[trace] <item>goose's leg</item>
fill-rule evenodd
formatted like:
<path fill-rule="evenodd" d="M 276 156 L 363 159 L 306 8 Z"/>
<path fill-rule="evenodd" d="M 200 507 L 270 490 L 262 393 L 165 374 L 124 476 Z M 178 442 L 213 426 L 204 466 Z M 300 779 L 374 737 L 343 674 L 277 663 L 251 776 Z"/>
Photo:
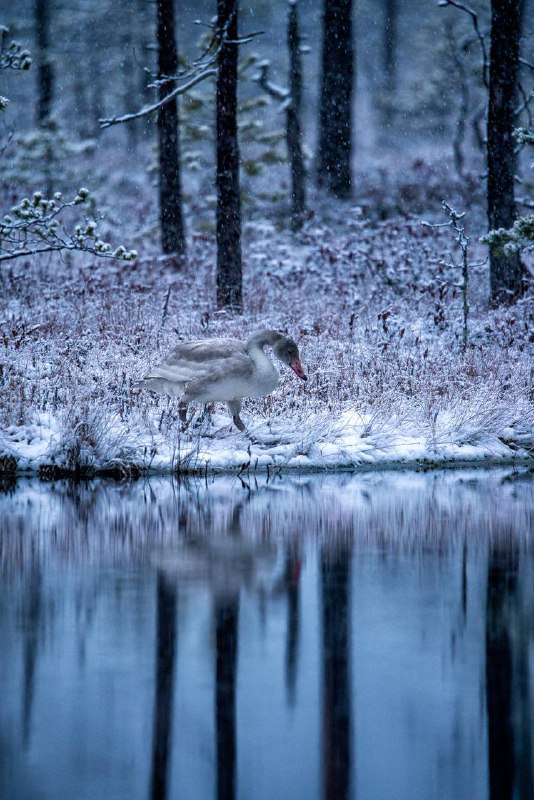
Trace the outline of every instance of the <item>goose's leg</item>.
<path fill-rule="evenodd" d="M 180 402 L 179 405 L 179 417 L 183 428 L 187 427 L 186 426 L 187 420 L 187 409 L 188 405 L 187 402 Z"/>
<path fill-rule="evenodd" d="M 205 403 L 202 417 L 202 421 L 211 424 L 212 418 L 212 414 L 215 407 L 215 403 Z"/>
<path fill-rule="evenodd" d="M 240 400 L 234 400 L 226 402 L 232 417 L 232 419 L 237 428 L 242 432 L 246 430 L 245 425 L 240 417 L 240 413 L 242 404 Z"/>

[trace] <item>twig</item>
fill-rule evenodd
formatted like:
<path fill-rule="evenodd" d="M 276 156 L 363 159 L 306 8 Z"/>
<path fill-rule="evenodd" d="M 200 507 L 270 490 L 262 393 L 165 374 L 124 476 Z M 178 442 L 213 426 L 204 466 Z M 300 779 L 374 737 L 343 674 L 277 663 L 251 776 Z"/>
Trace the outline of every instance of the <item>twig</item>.
<path fill-rule="evenodd" d="M 460 264 L 442 262 L 443 266 L 461 269 L 462 280 L 460 284 L 455 284 L 447 282 L 442 282 L 460 289 L 462 293 L 462 307 L 463 317 L 462 340 L 462 346 L 465 351 L 468 340 L 468 328 L 469 306 L 468 300 L 469 278 L 469 270 L 474 267 L 481 265 L 477 264 L 469 264 L 468 259 L 468 252 L 469 238 L 466 233 L 465 226 L 462 221 L 465 217 L 465 212 L 456 212 L 446 201 L 442 201 L 442 206 L 449 216 L 449 221 L 446 223 L 430 223 L 422 221 L 423 226 L 435 228 L 452 227 L 456 234 L 456 240 L 461 250 L 462 256 Z"/>
<path fill-rule="evenodd" d="M 34 193 L 32 200 L 25 198 L 11 209 L 11 215 L 5 215 L 0 221 L 0 262 L 2 262 L 49 252 L 76 251 L 87 252 L 95 256 L 133 261 L 137 256 L 136 250 L 128 250 L 122 245 L 112 251 L 111 245 L 101 239 L 97 230 L 97 224 L 101 217 L 97 215 L 94 220 L 85 218 L 85 225 L 76 225 L 73 232 L 67 232 L 64 228 L 60 231 L 57 217 L 67 209 L 82 205 L 88 201 L 89 193 L 87 189 L 81 188 L 75 198 L 68 202 L 63 201 L 59 192 L 51 199 L 47 199 L 39 192 Z"/>
<path fill-rule="evenodd" d="M 176 97 L 185 93 L 202 81 L 217 74 L 216 68 L 210 68 L 198 74 L 185 84 L 177 87 L 162 99 L 153 104 L 142 109 L 140 111 L 127 114 L 120 117 L 104 118 L 99 120 L 100 127 L 104 129 L 116 124 L 120 124 L 144 117 L 153 113 Z"/>
<path fill-rule="evenodd" d="M 489 63 L 484 34 L 480 30 L 477 13 L 472 8 L 457 0 L 439 0 L 438 5 L 441 7 L 446 7 L 451 6 L 467 13 L 471 18 L 474 30 L 481 47 L 483 62 L 483 80 L 485 88 L 489 90 Z"/>

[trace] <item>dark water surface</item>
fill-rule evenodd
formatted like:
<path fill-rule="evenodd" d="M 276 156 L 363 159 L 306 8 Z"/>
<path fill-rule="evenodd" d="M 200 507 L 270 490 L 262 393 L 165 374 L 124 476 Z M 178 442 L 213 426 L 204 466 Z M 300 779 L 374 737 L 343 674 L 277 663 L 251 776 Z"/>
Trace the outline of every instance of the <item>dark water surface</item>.
<path fill-rule="evenodd" d="M 225 478 L 181 483 L 167 478 L 127 484 L 21 481 L 0 493 L 0 797 L 4 800 L 102 800 L 238 798 L 256 800 L 421 800 L 534 798 L 534 479 L 526 471 L 474 471 L 433 473 L 379 473 L 251 479 Z"/>

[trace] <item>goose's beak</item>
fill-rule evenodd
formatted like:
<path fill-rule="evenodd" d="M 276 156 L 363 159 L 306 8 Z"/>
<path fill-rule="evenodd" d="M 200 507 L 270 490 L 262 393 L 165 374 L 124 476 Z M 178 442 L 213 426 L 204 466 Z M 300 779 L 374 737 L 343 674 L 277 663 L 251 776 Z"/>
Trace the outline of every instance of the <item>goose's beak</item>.
<path fill-rule="evenodd" d="M 294 371 L 297 376 L 303 380 L 307 381 L 307 377 L 305 373 L 301 364 L 300 360 L 296 359 L 289 364 L 290 368 Z"/>

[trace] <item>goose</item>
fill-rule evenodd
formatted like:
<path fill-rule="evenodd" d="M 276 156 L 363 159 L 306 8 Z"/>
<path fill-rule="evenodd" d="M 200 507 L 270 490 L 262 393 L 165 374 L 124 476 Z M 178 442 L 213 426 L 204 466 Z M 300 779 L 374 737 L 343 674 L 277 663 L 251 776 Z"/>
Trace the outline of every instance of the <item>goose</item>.
<path fill-rule="evenodd" d="M 162 362 L 147 372 L 138 385 L 163 394 L 180 397 L 179 415 L 182 423 L 186 422 L 187 407 L 190 402 L 208 403 L 215 402 L 226 402 L 234 424 L 242 432 L 246 428 L 240 416 L 242 399 L 246 397 L 265 397 L 275 390 L 279 381 L 278 371 L 263 348 L 270 346 L 276 358 L 291 368 L 300 379 L 306 381 L 307 377 L 302 366 L 297 345 L 291 338 L 275 330 L 263 329 L 252 333 L 246 342 L 231 338 L 217 338 L 180 344 L 167 355 Z"/>

